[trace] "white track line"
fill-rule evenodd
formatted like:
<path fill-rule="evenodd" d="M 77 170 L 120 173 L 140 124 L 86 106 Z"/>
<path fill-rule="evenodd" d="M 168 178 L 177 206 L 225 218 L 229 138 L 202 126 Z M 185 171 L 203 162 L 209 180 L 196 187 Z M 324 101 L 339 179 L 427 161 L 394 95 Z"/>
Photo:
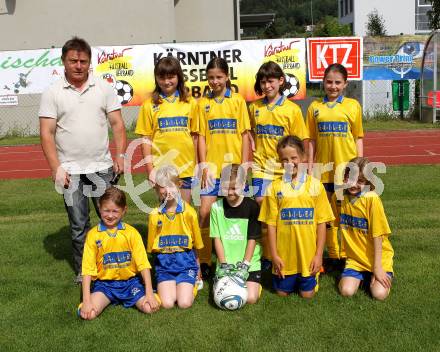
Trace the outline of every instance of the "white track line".
<path fill-rule="evenodd" d="M 50 171 L 50 169 L 33 169 L 19 170 L 15 169 L 13 170 L 0 170 L 0 173 L 4 173 L 19 172 L 26 172 L 43 171 Z"/>
<path fill-rule="evenodd" d="M 412 157 L 427 157 L 436 156 L 440 156 L 440 154 L 431 155 L 429 154 L 419 154 L 413 155 L 409 154 L 411 155 L 389 155 L 383 156 L 369 155 L 366 157 L 371 158 L 395 158 Z M 402 165 L 404 165 L 403 163 Z"/>

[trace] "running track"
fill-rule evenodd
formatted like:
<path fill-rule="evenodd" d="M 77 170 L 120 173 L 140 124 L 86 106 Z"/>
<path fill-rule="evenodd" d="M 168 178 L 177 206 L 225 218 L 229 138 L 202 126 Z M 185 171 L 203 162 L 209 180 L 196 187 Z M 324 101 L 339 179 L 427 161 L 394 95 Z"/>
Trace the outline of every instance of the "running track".
<path fill-rule="evenodd" d="M 378 161 L 383 162 L 387 165 L 416 164 L 440 164 L 440 130 L 418 130 L 416 131 L 398 131 L 368 132 L 365 137 L 364 142 L 364 147 L 365 155 L 372 161 Z M 45 178 L 50 176 L 50 171 L 41 149 L 40 145 L 22 146 L 0 147 L 0 179 L 35 178 Z M 140 149 L 137 147 L 132 165 L 135 165 L 141 158 Z M 144 168 L 139 168 L 133 171 L 136 173 L 144 172 Z"/>

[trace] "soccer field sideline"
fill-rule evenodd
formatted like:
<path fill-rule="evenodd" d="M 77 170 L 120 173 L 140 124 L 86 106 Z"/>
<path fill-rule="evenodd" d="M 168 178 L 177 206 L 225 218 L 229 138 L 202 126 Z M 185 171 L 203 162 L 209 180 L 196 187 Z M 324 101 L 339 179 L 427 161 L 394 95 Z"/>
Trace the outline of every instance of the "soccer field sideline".
<path fill-rule="evenodd" d="M 440 164 L 440 130 L 413 130 L 411 131 L 398 131 L 366 132 L 364 140 L 364 148 L 365 156 L 369 157 L 370 161 L 382 162 L 388 165 L 421 164 Z M 50 171 L 40 145 L 19 146 L 8 146 L 0 147 L 0 179 L 18 179 L 30 178 L 34 179 L 50 177 Z M 140 148 L 137 148 L 132 163 L 132 167 L 141 160 L 141 155 Z M 144 168 L 133 169 L 133 173 L 145 173 Z M 110 151 L 115 152 L 113 146 Z"/>

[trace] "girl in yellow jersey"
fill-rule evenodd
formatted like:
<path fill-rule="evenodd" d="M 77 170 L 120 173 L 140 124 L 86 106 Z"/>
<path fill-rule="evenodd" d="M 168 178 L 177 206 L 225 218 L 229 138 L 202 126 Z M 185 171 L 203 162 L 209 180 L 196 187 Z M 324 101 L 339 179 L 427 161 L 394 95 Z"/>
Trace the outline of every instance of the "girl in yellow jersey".
<path fill-rule="evenodd" d="M 308 109 L 306 123 L 310 134 L 309 161 L 310 166 L 314 162 L 314 174 L 319 177 L 325 188 L 330 200 L 334 189 L 334 185 L 342 183 L 342 175 L 347 162 L 357 156 L 363 156 L 363 145 L 362 108 L 356 100 L 344 97 L 343 92 L 347 85 L 347 71 L 343 65 L 335 63 L 327 67 L 324 74 L 323 84 L 325 93 L 324 99 L 312 102 Z M 337 233 L 329 230 L 327 234 L 326 244 L 331 264 L 337 264 L 337 260 L 344 256 L 343 249 L 339 244 Z"/>
<path fill-rule="evenodd" d="M 303 298 L 312 298 L 317 290 L 317 280 L 321 267 L 326 231 L 326 223 L 334 219 L 332 211 L 323 186 L 319 180 L 307 174 L 306 168 L 299 165 L 305 161 L 305 150 L 302 141 L 294 136 L 285 136 L 278 142 L 277 149 L 280 160 L 286 171 L 283 177 L 272 182 L 269 186 L 262 203 L 259 220 L 267 224 L 268 230 L 269 245 L 272 257 L 272 280 L 275 291 L 281 296 L 286 296 L 293 292 L 298 292 Z"/>
<path fill-rule="evenodd" d="M 141 312 L 150 313 L 157 311 L 160 305 L 160 298 L 153 293 L 150 271 L 151 267 L 139 232 L 133 227 L 122 221 L 127 209 L 125 193 L 114 187 L 110 187 L 99 199 L 100 222 L 88 232 L 85 243 L 82 264 L 82 273 L 83 277 L 82 286 L 83 301 L 78 308 L 78 313 L 83 319 L 90 320 L 94 319 L 110 304 L 121 304 L 125 307 L 136 306 Z M 142 277 L 143 283 L 139 277 L 139 273 Z"/>
<path fill-rule="evenodd" d="M 248 132 L 250 128 L 249 118 L 246 103 L 242 96 L 232 92 L 229 77 L 229 68 L 227 63 L 224 59 L 217 57 L 210 61 L 207 66 L 207 77 L 211 92 L 199 100 L 199 134 L 198 147 L 199 159 L 202 164 L 201 190 L 201 204 L 199 212 L 204 248 L 199 254 L 202 267 L 202 274 L 205 278 L 210 272 L 212 245 L 209 235 L 209 216 L 211 206 L 216 200 L 220 190 L 220 177 L 224 164 L 240 164 L 248 161 L 249 151 L 249 139 Z"/>
<path fill-rule="evenodd" d="M 199 267 L 196 250 L 203 247 L 196 211 L 190 205 L 181 198 L 179 188 L 180 184 L 179 175 L 175 167 L 169 165 L 157 168 L 156 181 L 155 189 L 158 194 L 161 205 L 153 210 L 149 215 L 148 222 L 148 237 L 147 252 L 156 254 L 154 263 L 158 292 L 163 308 L 173 308 L 177 302 L 178 308 L 187 308 L 191 307 L 197 292 L 196 282 L 198 277 Z"/>
<path fill-rule="evenodd" d="M 369 289 L 374 299 L 383 300 L 388 297 L 392 283 L 393 273 L 393 256 L 394 252 L 388 237 L 391 233 L 382 203 L 377 193 L 374 192 L 374 186 L 370 181 L 372 174 L 368 175 L 366 167 L 370 161 L 366 158 L 358 157 L 351 160 L 345 172 L 344 183 L 345 189 L 342 200 L 337 200 L 335 194 L 332 204 L 336 217 L 335 223 L 341 230 L 344 241 L 347 258 L 345 268 L 342 273 L 339 288 L 341 295 L 346 296 L 351 296 L 355 294 L 362 282 L 365 288 Z M 353 174 L 357 176 L 352 181 L 348 178 Z"/>
<path fill-rule="evenodd" d="M 142 152 L 143 156 L 146 160 L 147 176 L 154 183 L 154 169 L 161 165 L 172 164 L 178 169 L 180 178 L 182 182 L 181 193 L 183 199 L 189 203 L 191 196 L 191 186 L 196 160 L 197 133 L 198 129 L 197 103 L 189 94 L 184 82 L 184 75 L 178 60 L 173 57 L 164 57 L 158 61 L 154 69 L 155 87 L 152 97 L 146 100 L 141 107 L 138 118 L 135 132 L 143 137 Z"/>
<path fill-rule="evenodd" d="M 284 88 L 285 78 L 284 73 L 279 65 L 272 60 L 263 64 L 259 69 L 256 75 L 256 80 L 254 88 L 257 95 L 264 95 L 264 97 L 250 104 L 249 108 L 249 112 L 253 135 L 255 142 L 254 163 L 252 175 L 252 185 L 254 189 L 255 199 L 260 205 L 263 199 L 265 189 L 274 179 L 279 178 L 283 175 L 283 170 L 279 162 L 276 148 L 278 142 L 283 136 L 290 135 L 296 136 L 302 140 L 308 140 L 308 131 L 306 128 L 301 110 L 298 105 L 286 99 L 282 93 Z"/>
<path fill-rule="evenodd" d="M 283 94 L 285 82 L 285 77 L 284 73 L 279 65 L 272 60 L 263 64 L 259 69 L 256 75 L 256 80 L 254 88 L 257 95 L 265 97 L 250 104 L 249 108 L 249 112 L 253 136 L 255 141 L 255 150 L 253 156 L 253 166 L 252 179 L 253 193 L 258 204 L 261 205 L 267 186 L 275 179 L 280 178 L 283 174 L 283 170 L 280 163 L 277 161 L 278 157 L 276 147 L 278 142 L 283 136 L 290 135 L 294 135 L 307 142 L 308 136 L 308 131 L 306 128 L 301 110 L 298 105 L 288 100 Z M 263 263 L 265 263 L 265 259 L 270 259 L 270 254 L 267 241 L 267 229 L 263 226 L 262 233 L 263 255 Z"/>

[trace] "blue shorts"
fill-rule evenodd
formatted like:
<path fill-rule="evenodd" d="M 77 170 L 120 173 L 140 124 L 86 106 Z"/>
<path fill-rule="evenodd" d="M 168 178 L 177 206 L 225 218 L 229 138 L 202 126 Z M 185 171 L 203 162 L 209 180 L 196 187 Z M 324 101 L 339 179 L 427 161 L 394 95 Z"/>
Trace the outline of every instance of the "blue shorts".
<path fill-rule="evenodd" d="M 207 187 L 203 189 L 201 189 L 200 196 L 218 196 L 220 192 L 220 178 L 216 178 L 215 181 L 214 185 L 210 187 L 210 186 Z"/>
<path fill-rule="evenodd" d="M 194 285 L 197 279 L 198 267 L 195 255 L 193 250 L 188 251 L 171 253 L 162 253 L 157 255 L 155 259 L 155 270 L 157 283 L 164 281 L 176 281 L 176 284 L 185 282 Z"/>
<path fill-rule="evenodd" d="M 345 268 L 341 274 L 341 278 L 346 277 L 352 277 L 362 281 L 364 286 L 369 286 L 372 276 L 372 272 L 366 271 L 359 271 L 349 268 Z M 387 272 L 387 275 L 391 278 L 393 278 L 393 273 L 391 272 Z"/>
<path fill-rule="evenodd" d="M 274 290 L 289 293 L 289 294 L 294 292 L 303 291 L 305 292 L 314 290 L 317 285 L 317 280 L 316 276 L 302 277 L 300 273 L 292 275 L 286 275 L 284 279 L 276 275 L 272 275 L 272 281 Z"/>
<path fill-rule="evenodd" d="M 191 177 L 183 177 L 185 178 L 180 178 L 181 182 L 182 181 L 181 189 L 191 189 L 192 187 L 193 182 L 193 178 Z"/>
<path fill-rule="evenodd" d="M 95 280 L 93 286 L 92 293 L 97 292 L 101 292 L 109 299 L 112 304 L 123 304 L 124 307 L 128 308 L 134 306 L 138 300 L 145 296 L 145 288 L 138 275 L 127 280 Z"/>
<path fill-rule="evenodd" d="M 273 181 L 273 180 L 261 178 L 252 178 L 253 195 L 256 197 L 263 197 L 265 194 L 267 188 Z"/>
<path fill-rule="evenodd" d="M 216 177 L 214 185 L 212 187 L 208 187 L 204 189 L 201 189 L 200 196 L 226 196 L 226 194 L 222 194 L 220 187 L 221 183 L 221 179 Z M 243 191 L 243 195 L 247 196 L 246 192 L 249 192 L 249 186 L 247 183 Z"/>

